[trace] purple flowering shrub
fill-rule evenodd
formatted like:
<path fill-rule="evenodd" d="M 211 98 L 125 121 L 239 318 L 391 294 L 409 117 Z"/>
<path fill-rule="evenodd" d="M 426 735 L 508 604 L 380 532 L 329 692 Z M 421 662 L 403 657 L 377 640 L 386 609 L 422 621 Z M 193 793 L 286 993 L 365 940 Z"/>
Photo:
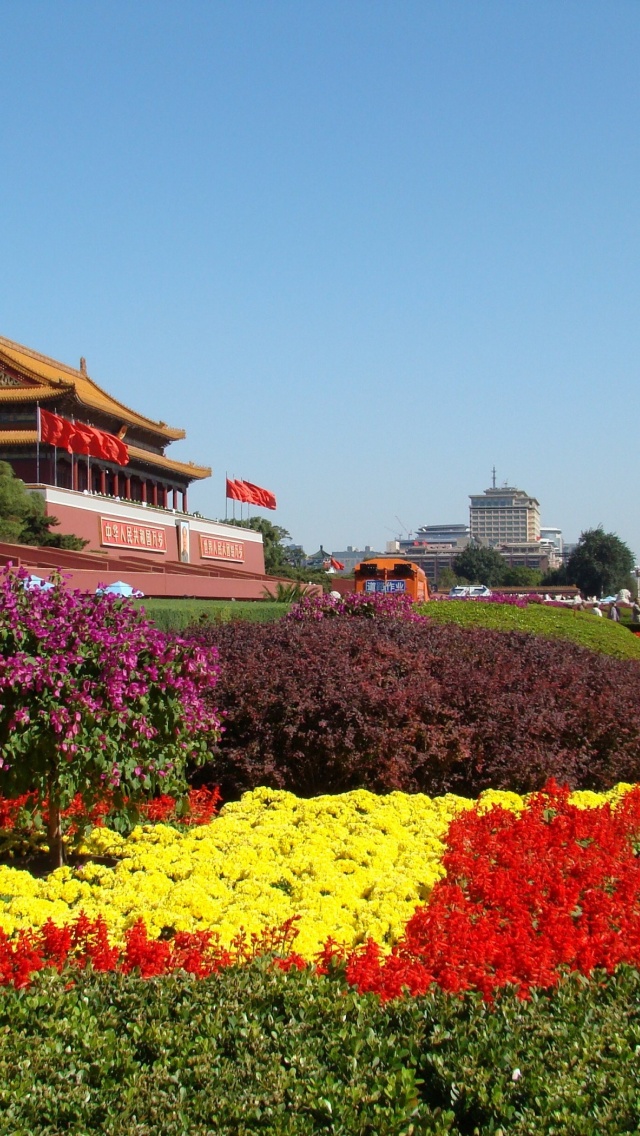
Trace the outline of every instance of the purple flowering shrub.
<path fill-rule="evenodd" d="M 521 595 L 494 593 L 489 596 L 471 596 L 441 597 L 438 602 L 457 602 L 513 606 L 520 608 L 525 608 L 531 604 L 542 604 L 546 607 L 567 607 L 567 602 L 550 599 L 545 600 L 544 595 L 536 593 Z"/>
<path fill-rule="evenodd" d="M 11 797 L 35 791 L 37 813 L 46 816 L 50 853 L 54 863 L 62 863 L 63 850 L 60 814 L 79 792 L 88 812 L 107 790 L 113 803 L 109 823 L 123 831 L 137 820 L 137 805 L 160 791 L 181 798 L 187 793 L 186 764 L 203 764 L 220 738 L 220 720 L 209 695 L 218 675 L 216 648 L 168 637 L 154 628 L 131 603 L 109 595 L 91 596 L 66 589 L 60 579 L 52 590 L 25 589 L 24 574 L 7 568 L 0 574 L 0 794 Z"/>
<path fill-rule="evenodd" d="M 289 621 L 299 622 L 305 620 L 317 621 L 338 616 L 352 616 L 368 618 L 385 617 L 407 619 L 411 621 L 424 622 L 424 617 L 417 614 L 413 609 L 414 605 L 410 596 L 406 594 L 364 593 L 350 593 L 338 598 L 326 593 L 322 595 L 304 596 L 290 610 L 284 618 Z"/>

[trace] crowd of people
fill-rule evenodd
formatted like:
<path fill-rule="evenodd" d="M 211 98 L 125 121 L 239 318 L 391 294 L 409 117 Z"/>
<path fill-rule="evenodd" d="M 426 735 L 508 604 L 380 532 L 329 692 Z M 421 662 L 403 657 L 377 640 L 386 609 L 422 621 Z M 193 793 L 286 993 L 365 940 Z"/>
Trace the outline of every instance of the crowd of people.
<path fill-rule="evenodd" d="M 572 600 L 574 609 L 590 611 L 599 618 L 603 618 L 606 610 L 606 617 L 615 622 L 621 622 L 621 608 L 631 608 L 631 623 L 640 627 L 640 599 L 636 597 L 633 600 L 629 591 L 623 589 L 616 597 L 605 601 L 598 600 L 595 596 L 585 600 L 579 592 Z"/>

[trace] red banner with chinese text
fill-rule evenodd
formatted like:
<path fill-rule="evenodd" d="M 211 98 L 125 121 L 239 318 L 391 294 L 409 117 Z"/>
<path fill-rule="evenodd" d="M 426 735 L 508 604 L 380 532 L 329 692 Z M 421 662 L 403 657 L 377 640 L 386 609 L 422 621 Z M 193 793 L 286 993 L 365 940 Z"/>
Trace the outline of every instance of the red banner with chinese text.
<path fill-rule="evenodd" d="M 167 553 L 166 531 L 164 527 L 151 526 L 133 522 L 121 521 L 109 518 L 100 517 L 101 535 L 101 544 L 111 547 L 119 547 L 135 549 L 142 551 L 163 553 Z"/>
<path fill-rule="evenodd" d="M 199 534 L 200 550 L 200 555 L 202 559 L 217 559 L 241 562 L 244 560 L 244 543 L 241 541 L 234 541 L 226 539 Z"/>

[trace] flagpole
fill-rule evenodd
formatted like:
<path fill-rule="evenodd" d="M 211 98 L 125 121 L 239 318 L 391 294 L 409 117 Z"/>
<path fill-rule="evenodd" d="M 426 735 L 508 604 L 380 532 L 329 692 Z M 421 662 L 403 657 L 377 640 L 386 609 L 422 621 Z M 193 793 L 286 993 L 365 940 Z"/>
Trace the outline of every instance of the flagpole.
<path fill-rule="evenodd" d="M 37 432 L 36 455 L 36 478 L 38 485 L 40 482 L 40 437 L 41 429 L 40 410 L 39 403 L 36 404 L 37 414 Z"/>
<path fill-rule="evenodd" d="M 228 482 L 228 471 L 225 471 L 225 522 L 228 518 L 228 498 L 227 494 Z"/>

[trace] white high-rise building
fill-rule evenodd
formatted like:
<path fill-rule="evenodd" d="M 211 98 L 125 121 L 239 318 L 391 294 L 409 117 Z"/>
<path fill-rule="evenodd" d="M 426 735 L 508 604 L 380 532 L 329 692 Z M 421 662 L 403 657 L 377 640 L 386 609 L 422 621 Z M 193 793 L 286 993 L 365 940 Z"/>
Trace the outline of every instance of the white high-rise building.
<path fill-rule="evenodd" d="M 485 546 L 491 546 L 532 543 L 541 539 L 539 502 L 520 489 L 506 486 L 499 488 L 493 486 L 480 495 L 470 495 L 470 530 L 471 540 Z"/>
<path fill-rule="evenodd" d="M 540 532 L 541 540 L 551 541 L 558 555 L 562 558 L 564 545 L 562 529 L 549 527 L 541 527 Z"/>

